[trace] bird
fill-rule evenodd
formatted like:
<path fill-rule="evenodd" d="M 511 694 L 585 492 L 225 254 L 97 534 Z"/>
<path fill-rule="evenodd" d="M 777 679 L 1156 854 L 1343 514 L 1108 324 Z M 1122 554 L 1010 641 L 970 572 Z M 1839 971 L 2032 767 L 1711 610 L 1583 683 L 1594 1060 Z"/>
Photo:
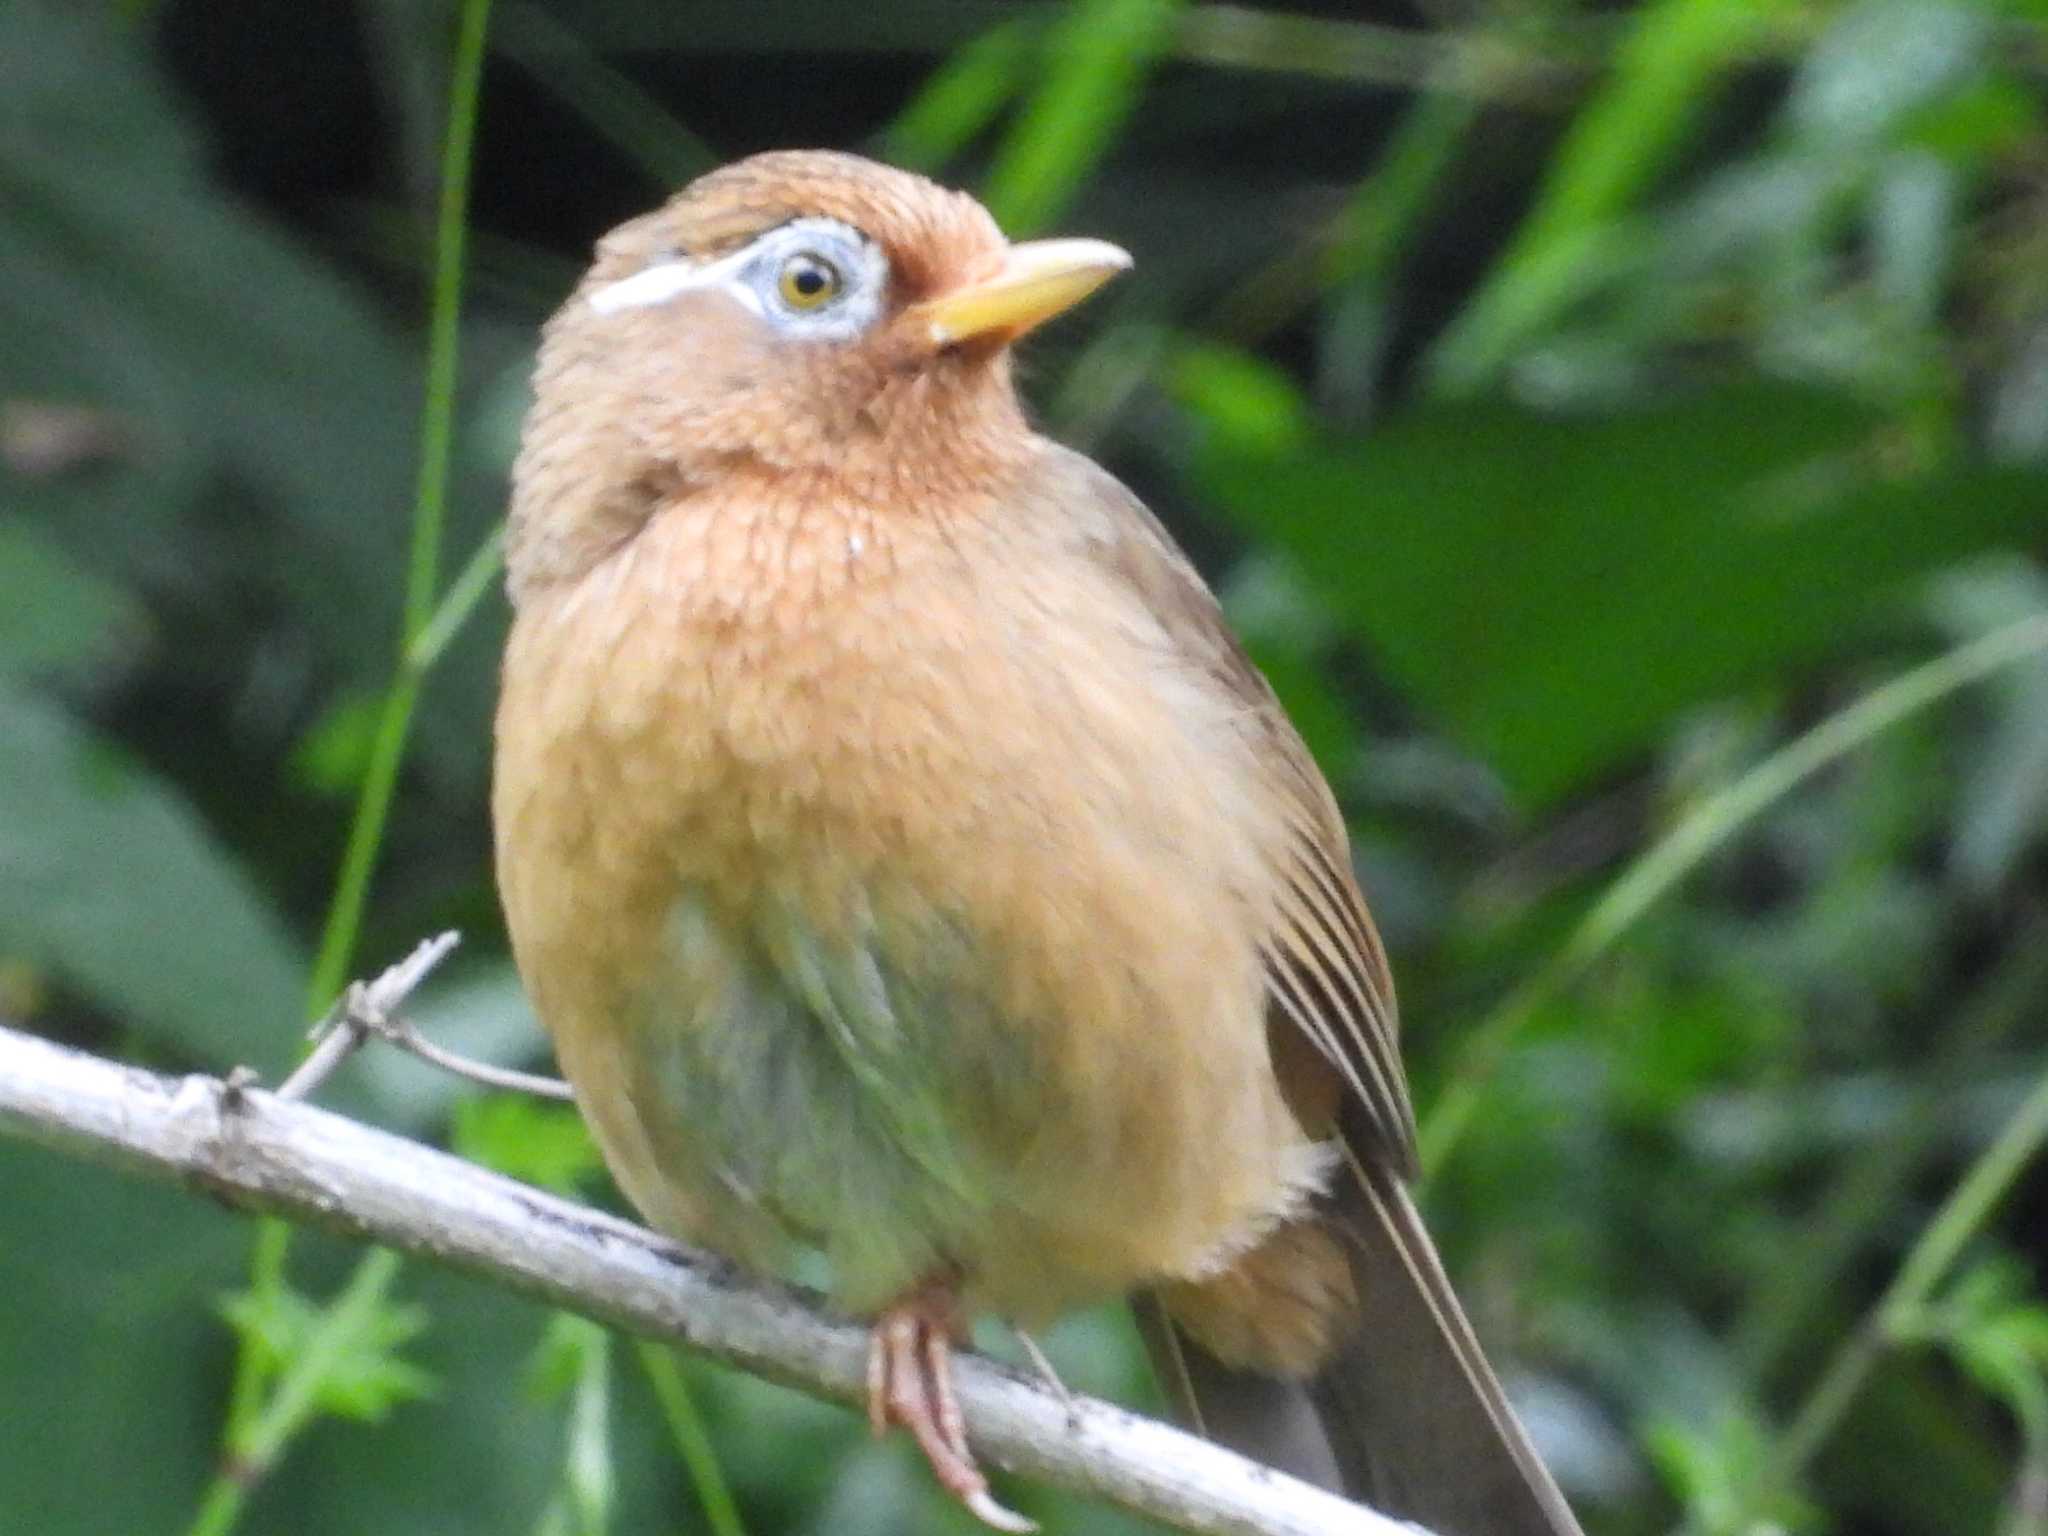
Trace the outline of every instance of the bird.
<path fill-rule="evenodd" d="M 1390 977 L 1332 791 L 1199 574 L 1156 517 L 1106 470 L 1032 429 L 1013 379 L 1013 344 L 1132 265 L 1122 248 L 1089 238 L 1009 241 L 979 201 L 914 174 L 833 150 L 776 150 L 722 165 L 600 239 L 590 269 L 544 328 L 511 488 L 505 560 L 513 617 L 503 661 L 492 792 L 496 870 L 515 963 L 617 1186 L 653 1226 L 766 1275 L 821 1261 L 832 1305 L 869 1324 L 868 1414 L 910 1432 L 945 1489 L 998 1529 L 1031 1528 L 992 1496 L 952 1384 L 952 1356 L 980 1315 L 1034 1330 L 1078 1305 L 1130 1295 L 1175 1411 L 1208 1436 L 1447 1536 L 1571 1536 L 1580 1529 L 1482 1355 L 1408 1189 L 1418 1162 Z"/>

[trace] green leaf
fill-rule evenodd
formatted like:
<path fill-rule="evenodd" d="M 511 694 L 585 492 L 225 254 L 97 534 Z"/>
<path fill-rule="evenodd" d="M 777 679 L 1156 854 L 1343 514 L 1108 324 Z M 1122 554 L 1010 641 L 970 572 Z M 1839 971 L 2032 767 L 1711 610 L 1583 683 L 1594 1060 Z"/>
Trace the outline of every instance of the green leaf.
<path fill-rule="evenodd" d="M 432 1265 L 412 1265 L 406 1271 L 407 1296 L 430 1311 L 434 1325 L 407 1353 L 437 1383 L 433 1398 L 415 1403 L 374 1433 L 317 1427 L 279 1464 L 253 1503 L 244 1527 L 249 1533 L 291 1532 L 295 1536 L 361 1536 L 364 1532 L 431 1533 L 435 1536 L 503 1536 L 528 1530 L 554 1485 L 561 1452 L 560 1415 L 533 1403 L 516 1385 L 535 1336 L 550 1313 L 499 1288 Z M 616 1425 L 622 1505 L 645 1510 L 650 1517 L 621 1528 L 645 1536 L 675 1529 L 650 1518 L 671 1495 L 672 1476 L 660 1452 L 658 1423 L 650 1410 L 642 1421 L 622 1415 Z M 333 1245 L 301 1238 L 293 1252 L 326 1251 Z"/>
<path fill-rule="evenodd" d="M 2048 1439 L 2048 1309 L 2036 1296 L 2033 1280 L 2025 1265 L 2012 1255 L 1994 1253 L 1958 1276 L 1941 1297 L 1918 1312 L 1902 1317 L 1903 1336 L 1945 1344 L 1959 1365 L 1989 1393 L 2003 1402 L 2021 1423 L 2031 1443 L 2038 1448 Z"/>
<path fill-rule="evenodd" d="M 569 1395 L 568 1414 L 560 1485 L 538 1529 L 544 1533 L 561 1532 L 563 1536 L 604 1536 L 617 1495 L 611 1442 L 610 1387 L 611 1335 L 599 1325 L 581 1317 L 558 1313 L 550 1322 L 535 1358 L 530 1380 L 535 1395 L 545 1400 Z"/>
<path fill-rule="evenodd" d="M 1647 1451 L 1688 1512 L 1687 1528 L 1713 1536 L 1745 1536 L 1762 1529 L 1799 1530 L 1816 1525 L 1817 1510 L 1793 1494 L 1782 1495 L 1771 1508 L 1755 1508 L 1750 1491 L 1763 1481 L 1773 1462 L 1777 1437 L 1747 1412 L 1728 1411 L 1707 1427 L 1690 1427 L 1669 1419 L 1651 1424 L 1644 1437 Z"/>
<path fill-rule="evenodd" d="M 245 1250 L 243 1223 L 202 1202 L 23 1144 L 0 1141 L 0 1339 L 0 1380 L 8 1384 L 8 1408 L 0 1413 L 0 1530 L 47 1536 L 85 1536 L 178 1529 L 213 1466 L 221 1388 L 221 1332 L 196 1299 L 232 1281 Z"/>
<path fill-rule="evenodd" d="M 2018 146 L 2032 133 L 2039 133 L 2045 112 L 2037 94 L 2002 76 L 1988 76 L 1976 80 L 1914 114 L 1901 137 L 1906 145 L 1923 147 L 1955 162 L 1980 161 Z"/>
<path fill-rule="evenodd" d="M 123 1022 L 165 1036 L 198 1059 L 217 1065 L 248 1063 L 267 1074 L 290 1059 L 298 1040 L 300 956 L 260 893 L 181 796 L 38 695 L 0 681 L 0 783 L 8 787 L 0 827 L 0 950 L 14 951 L 57 973 Z"/>
<path fill-rule="evenodd" d="M 1556 420 L 1498 405 L 1431 408 L 1394 423 L 1367 441 L 1275 458 L 1213 445 L 1196 460 L 1199 488 L 1250 532 L 1287 550 L 1310 585 L 1420 705 L 1493 763 L 1525 801 L 1541 804 L 1644 747 L 1676 712 L 1816 660 L 1893 601 L 1911 581 L 1968 555 L 2039 536 L 2047 519 L 2044 476 L 2013 470 L 1889 468 L 1874 417 L 1840 398 L 1809 390 L 1752 383 L 1641 413 L 1590 420 Z"/>
<path fill-rule="evenodd" d="M 210 177 L 208 148 L 153 66 L 146 29 L 122 26 L 103 8 L 29 0 L 0 7 L 0 100 L 6 101 L 10 131 L 0 142 L 0 335 L 0 395 L 101 412 L 120 424 L 124 451 L 91 474 L 0 479 L 12 507 L 58 529 L 82 566 L 117 583 L 204 608 L 234 595 L 234 612 L 264 612 L 287 650 L 305 652 L 356 677 L 386 674 L 400 601 L 392 571 L 406 507 L 419 393 L 417 373 L 380 309 L 321 258 L 236 201 Z M 474 742 L 451 742 L 436 712 L 427 712 L 428 762 L 475 761 Z"/>
<path fill-rule="evenodd" d="M 424 1332 L 429 1320 L 423 1307 L 381 1301 L 371 1309 L 322 1373 L 313 1398 L 320 1411 L 360 1422 L 379 1422 L 398 1404 L 431 1395 L 435 1385 L 432 1375 L 400 1357 L 398 1352 Z M 237 1292 L 222 1300 L 221 1314 L 271 1368 L 282 1371 L 304 1352 L 327 1312 L 297 1291 L 279 1287 L 274 1290 Z"/>
<path fill-rule="evenodd" d="M 989 124 L 1015 94 L 1026 78 L 1034 44 L 1042 30 L 1027 18 L 993 27 L 960 47 L 930 75 L 883 135 L 883 155 L 890 163 L 927 172 L 938 170 Z"/>
<path fill-rule="evenodd" d="M 141 608 L 127 592 L 87 571 L 55 543 L 21 523 L 0 523 L 0 672 L 27 675 L 81 671 L 145 632 Z"/>
<path fill-rule="evenodd" d="M 555 1402 L 570 1391 L 593 1358 L 608 1352 L 608 1335 L 602 1325 L 571 1313 L 553 1313 L 527 1366 L 527 1390 L 537 1402 Z"/>
<path fill-rule="evenodd" d="M 1964 884 L 1978 895 L 1988 895 L 2019 866 L 2048 817 L 2048 668 L 2013 669 L 1990 682 L 1992 723 L 1971 761 L 1962 768 L 1962 782 L 1954 802 L 1950 865 Z M 1970 640 L 2031 614 L 2048 613 L 2048 580 L 2030 560 L 2015 559 L 1986 569 L 1968 569 L 1938 583 L 1930 603 L 1939 622 L 1959 639 Z"/>
<path fill-rule="evenodd" d="M 1006 230 L 1015 235 L 1035 232 L 1056 217 L 1102 155 L 1136 102 L 1147 69 L 1168 40 L 1183 0 L 1076 0 L 1047 37 L 1044 77 L 1017 117 L 988 176 L 984 198 Z"/>
<path fill-rule="evenodd" d="M 1307 402 L 1287 372 L 1251 353 L 1214 343 L 1186 342 L 1174 349 L 1164 378 L 1169 394 L 1200 419 L 1207 430 L 1233 449 L 1258 454 L 1282 454 L 1302 445 L 1312 427 Z"/>
<path fill-rule="evenodd" d="M 602 1162 L 579 1113 L 570 1105 L 551 1103 L 515 1094 L 495 1094 L 487 1097 L 463 1099 L 456 1104 L 452 1144 L 461 1155 L 511 1177 L 567 1195 L 602 1172 Z"/>
<path fill-rule="evenodd" d="M 1787 0 L 1655 0 L 1633 11 L 1604 83 L 1579 114 L 1551 163 L 1538 198 L 1486 282 L 1438 343 L 1430 364 L 1437 383 L 1454 392 L 1472 392 L 1487 383 L 1510 357 L 1579 298 L 1602 268 L 1601 247 L 1615 236 L 1617 222 L 1683 143 L 1685 131 L 1709 102 L 1720 70 L 1747 50 L 1773 17 L 1799 9 Z"/>
<path fill-rule="evenodd" d="M 1872 200 L 1870 227 L 1873 261 L 1873 286 L 1895 314 L 1917 327 L 1931 328 L 1938 319 L 1953 256 L 1957 176 L 1932 153 L 1893 156 L 1879 177 Z"/>

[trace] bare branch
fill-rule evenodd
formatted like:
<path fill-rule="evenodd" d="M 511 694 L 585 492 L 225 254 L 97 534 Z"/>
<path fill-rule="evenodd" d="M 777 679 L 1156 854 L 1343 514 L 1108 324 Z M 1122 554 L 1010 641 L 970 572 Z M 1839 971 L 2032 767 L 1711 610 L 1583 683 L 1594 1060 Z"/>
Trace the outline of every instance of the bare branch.
<path fill-rule="evenodd" d="M 373 1036 L 408 1052 L 442 1070 L 495 1089 L 573 1102 L 573 1092 L 567 1082 L 467 1058 L 433 1043 L 396 1011 L 461 940 L 452 929 L 420 943 L 407 957 L 388 968 L 371 983 L 353 982 L 310 1034 L 317 1046 L 275 1092 L 280 1099 L 308 1099 L 335 1069 Z M 250 1086 L 244 1079 L 231 1075 L 230 1084 L 238 1088 Z"/>
<path fill-rule="evenodd" d="M 742 1276 L 729 1265 L 598 1211 L 559 1199 L 443 1153 L 303 1103 L 208 1077 L 169 1078 L 67 1049 L 0 1027 L 0 1132 L 204 1191 L 236 1208 L 291 1217 L 480 1273 L 524 1293 L 639 1335 L 667 1339 L 810 1393 L 849 1404 L 864 1400 L 865 1329 L 821 1312 L 813 1298 Z M 964 1355 L 957 1383 L 977 1447 L 994 1465 L 1101 1498 L 1188 1531 L 1223 1536 L 1429 1536 L 1416 1528 L 1345 1501 L 1176 1430 L 1091 1398 L 1065 1402 L 998 1364 Z"/>

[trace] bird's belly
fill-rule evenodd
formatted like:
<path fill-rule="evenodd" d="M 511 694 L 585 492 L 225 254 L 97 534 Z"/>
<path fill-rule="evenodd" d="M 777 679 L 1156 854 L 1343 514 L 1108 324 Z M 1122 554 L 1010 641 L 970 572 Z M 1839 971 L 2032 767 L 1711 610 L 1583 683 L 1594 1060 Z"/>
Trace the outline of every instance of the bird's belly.
<path fill-rule="evenodd" d="M 756 1257 L 801 1244 L 825 1254 L 836 1298 L 856 1311 L 880 1305 L 938 1271 L 977 1268 L 993 1228 L 1032 1203 L 1022 1177 L 1028 1151 L 1015 1144 L 1020 1118 L 1007 1103 L 1038 1078 L 1023 1061 L 997 1062 L 1019 1037 L 992 1025 L 967 993 L 915 974 L 885 952 L 872 933 L 827 937 L 786 896 L 763 895 L 744 916 L 718 912 L 703 891 L 680 895 L 664 927 L 662 960 L 648 980 L 634 1041 L 644 1118 L 664 1166 L 703 1185 L 713 1240 Z"/>
<path fill-rule="evenodd" d="M 1292 1145 L 1299 1137 L 1270 1119 L 1251 1069 L 1232 1082 L 1172 1053 L 1158 1032 L 1090 1057 L 1083 1078 L 1058 1054 L 1059 1030 L 1006 1016 L 979 978 L 987 973 L 958 923 L 924 924 L 907 940 L 866 900 L 860 936 L 827 938 L 787 901 L 765 899 L 742 929 L 729 923 L 700 892 L 679 897 L 663 930 L 662 961 L 647 978 L 629 1037 L 633 1104 L 660 1176 L 693 1188 L 708 1240 L 766 1266 L 797 1245 L 825 1254 L 836 1299 L 856 1312 L 877 1307 L 937 1273 L 957 1275 L 971 1300 L 1027 1321 L 1158 1276 L 1199 1271 L 1264 1228 L 1281 1202 L 1266 1164 L 1276 1137 Z M 1298 1188 L 1314 1180 L 1313 1155 L 1304 1148 L 1279 1177 Z"/>

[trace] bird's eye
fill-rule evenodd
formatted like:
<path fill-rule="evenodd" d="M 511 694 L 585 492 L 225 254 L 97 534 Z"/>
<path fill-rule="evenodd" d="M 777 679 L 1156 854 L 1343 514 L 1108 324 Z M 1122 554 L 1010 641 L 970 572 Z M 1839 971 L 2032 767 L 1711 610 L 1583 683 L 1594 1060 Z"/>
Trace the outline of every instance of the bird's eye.
<path fill-rule="evenodd" d="M 778 295 L 793 311 L 808 312 L 818 310 L 838 297 L 843 287 L 843 279 L 837 266 L 817 255 L 807 251 L 790 256 L 782 265 L 777 280 Z"/>

